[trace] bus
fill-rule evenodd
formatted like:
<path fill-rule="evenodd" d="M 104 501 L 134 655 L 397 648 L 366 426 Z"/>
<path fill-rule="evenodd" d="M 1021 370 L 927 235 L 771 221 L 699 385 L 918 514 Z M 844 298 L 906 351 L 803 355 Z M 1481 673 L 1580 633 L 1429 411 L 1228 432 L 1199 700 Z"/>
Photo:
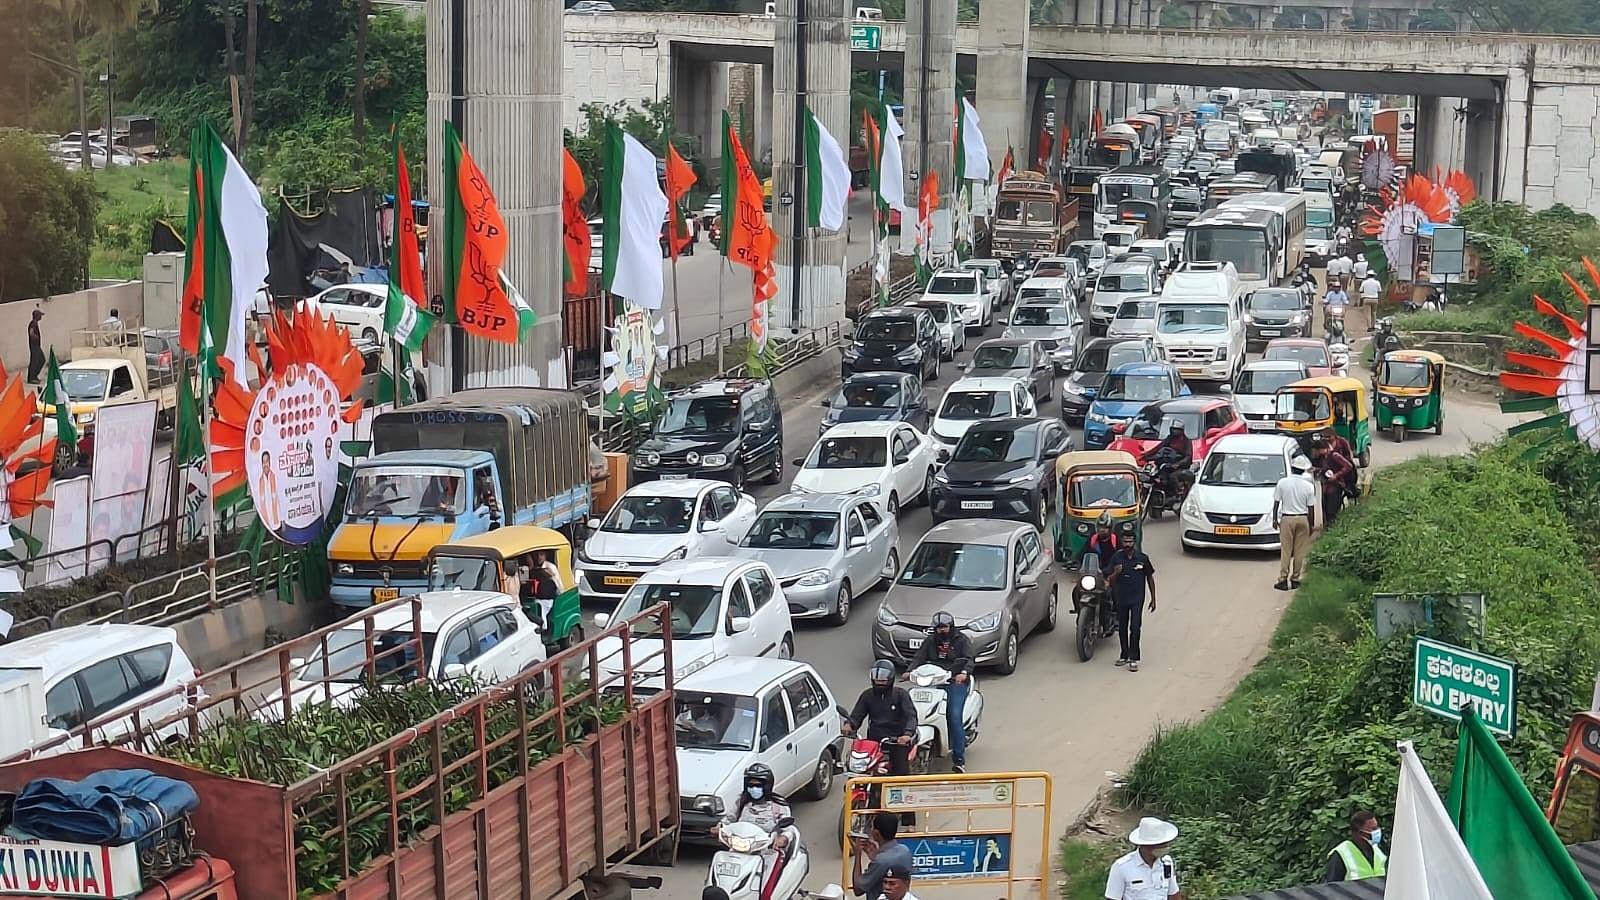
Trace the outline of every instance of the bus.
<path fill-rule="evenodd" d="M 1135 165 L 1140 162 L 1142 150 L 1141 140 L 1137 131 L 1130 125 L 1119 123 L 1108 126 L 1093 137 L 1088 155 L 1088 165 L 1096 167 L 1113 167 Z"/>
<path fill-rule="evenodd" d="M 1235 151 L 1237 146 L 1235 133 L 1231 127 L 1224 121 L 1212 118 L 1208 118 L 1201 132 L 1201 142 L 1203 149 L 1224 158 L 1231 157 Z"/>
<path fill-rule="evenodd" d="M 1264 192 L 1233 199 L 1223 204 L 1222 209 L 1236 208 L 1265 210 L 1274 214 L 1277 251 L 1273 260 L 1271 275 L 1278 281 L 1285 280 L 1299 268 L 1305 253 L 1308 210 L 1304 194 Z"/>
<path fill-rule="evenodd" d="M 1140 161 L 1146 164 L 1153 163 L 1164 143 L 1164 132 L 1161 119 L 1153 114 L 1142 113 L 1126 118 L 1125 123 L 1136 131 L 1140 139 L 1141 152 Z"/>
<path fill-rule="evenodd" d="M 1219 208 L 1207 211 L 1190 223 L 1185 230 L 1183 258 L 1186 262 L 1233 263 L 1245 294 L 1274 285 L 1274 261 L 1280 252 L 1277 242 L 1276 215 L 1269 209 Z"/>
<path fill-rule="evenodd" d="M 1266 173 L 1252 172 L 1237 173 L 1224 180 L 1210 184 L 1207 191 L 1207 209 L 1215 209 L 1227 200 L 1244 195 L 1272 191 L 1278 184 L 1275 176 Z"/>
<path fill-rule="evenodd" d="M 1120 221 L 1119 205 L 1124 201 L 1143 201 L 1153 205 L 1160 220 L 1154 223 L 1146 221 L 1124 223 L 1144 225 L 1146 237 L 1158 237 L 1164 234 L 1164 219 L 1172 192 L 1171 175 L 1159 166 L 1122 166 L 1100 176 L 1096 181 L 1094 204 L 1094 235 L 1098 240 L 1106 227 Z"/>

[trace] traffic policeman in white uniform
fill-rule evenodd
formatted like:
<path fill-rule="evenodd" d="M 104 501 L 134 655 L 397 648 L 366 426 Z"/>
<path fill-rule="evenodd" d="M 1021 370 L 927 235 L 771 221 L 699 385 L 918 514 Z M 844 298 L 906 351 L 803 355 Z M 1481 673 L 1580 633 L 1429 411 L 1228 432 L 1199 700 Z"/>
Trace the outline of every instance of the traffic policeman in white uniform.
<path fill-rule="evenodd" d="M 1172 859 L 1167 853 L 1178 834 L 1177 826 L 1153 817 L 1144 817 L 1128 839 L 1137 849 L 1116 860 L 1110 871 L 1105 891 L 1105 900 L 1183 900 Z"/>

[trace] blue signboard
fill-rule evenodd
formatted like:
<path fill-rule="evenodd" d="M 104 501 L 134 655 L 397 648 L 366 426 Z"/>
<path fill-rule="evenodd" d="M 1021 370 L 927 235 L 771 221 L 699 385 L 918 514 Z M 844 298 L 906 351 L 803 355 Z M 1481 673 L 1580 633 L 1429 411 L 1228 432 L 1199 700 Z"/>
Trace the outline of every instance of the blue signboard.
<path fill-rule="evenodd" d="M 992 833 L 911 839 L 913 875 L 917 879 L 978 879 L 1005 876 L 1010 870 L 1010 833 Z"/>

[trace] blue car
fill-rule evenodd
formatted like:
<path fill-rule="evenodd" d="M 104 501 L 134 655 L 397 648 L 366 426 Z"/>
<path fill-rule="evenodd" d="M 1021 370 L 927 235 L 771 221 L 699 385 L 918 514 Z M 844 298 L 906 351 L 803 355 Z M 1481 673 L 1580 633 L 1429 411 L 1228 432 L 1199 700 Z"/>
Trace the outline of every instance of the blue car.
<path fill-rule="evenodd" d="M 1084 428 L 1084 445 L 1086 449 L 1105 449 L 1115 437 L 1113 427 L 1127 423 L 1150 403 L 1191 394 L 1190 390 L 1175 367 L 1167 362 L 1133 362 L 1117 366 L 1107 374 L 1087 412 Z"/>

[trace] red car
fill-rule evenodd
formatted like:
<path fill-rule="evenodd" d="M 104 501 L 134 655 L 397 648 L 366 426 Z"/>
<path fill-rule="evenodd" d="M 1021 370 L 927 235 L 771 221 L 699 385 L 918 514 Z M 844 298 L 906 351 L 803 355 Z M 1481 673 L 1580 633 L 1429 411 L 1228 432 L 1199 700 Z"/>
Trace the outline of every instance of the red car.
<path fill-rule="evenodd" d="M 1227 435 L 1248 433 L 1247 423 L 1228 399 L 1212 396 L 1184 396 L 1155 402 L 1147 406 L 1125 426 L 1119 424 L 1112 427 L 1117 436 L 1106 449 L 1127 451 L 1138 458 L 1155 448 L 1168 433 L 1174 421 L 1183 421 L 1186 435 L 1190 438 L 1195 462 L 1203 460 L 1217 441 Z"/>
<path fill-rule="evenodd" d="M 1279 360 L 1299 362 L 1305 365 L 1310 377 L 1321 377 L 1335 374 L 1327 345 L 1321 339 L 1307 338 L 1278 338 L 1267 343 L 1262 356 L 1262 360 Z"/>

